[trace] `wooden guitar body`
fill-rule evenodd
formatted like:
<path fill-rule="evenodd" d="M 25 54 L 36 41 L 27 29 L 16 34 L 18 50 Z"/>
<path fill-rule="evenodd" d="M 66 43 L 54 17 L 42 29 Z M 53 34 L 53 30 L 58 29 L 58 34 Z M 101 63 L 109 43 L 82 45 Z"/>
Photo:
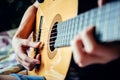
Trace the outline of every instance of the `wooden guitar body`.
<path fill-rule="evenodd" d="M 78 0 L 44 0 L 44 2 L 40 4 L 40 6 L 37 13 L 36 20 L 36 28 L 34 32 L 34 36 L 37 34 L 38 31 L 40 26 L 40 17 L 43 16 L 43 18 L 40 37 L 40 41 L 44 42 L 44 46 L 42 50 L 40 50 L 39 54 L 41 54 L 41 61 L 40 68 L 38 70 L 28 71 L 28 75 L 32 75 L 43 76 L 48 80 L 64 80 L 65 77 L 67 73 L 69 66 L 71 58 L 72 52 L 70 48 L 71 47 L 65 47 L 55 48 L 53 47 L 55 46 L 50 43 L 51 39 L 49 38 L 52 38 L 52 34 L 56 33 L 56 31 L 54 31 L 56 24 L 57 23 L 64 21 L 68 19 L 76 16 L 77 14 L 78 4 Z M 35 56 L 34 50 L 33 49 L 30 56 L 33 57 Z M 35 37 L 33 37 L 33 38 L 34 39 Z"/>

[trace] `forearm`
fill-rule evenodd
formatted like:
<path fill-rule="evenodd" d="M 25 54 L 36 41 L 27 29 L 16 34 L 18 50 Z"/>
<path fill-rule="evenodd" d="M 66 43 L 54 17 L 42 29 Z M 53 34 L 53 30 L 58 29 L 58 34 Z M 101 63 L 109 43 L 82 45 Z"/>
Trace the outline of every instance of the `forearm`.
<path fill-rule="evenodd" d="M 0 75 L 0 80 L 17 80 L 15 77 L 8 75 Z"/>
<path fill-rule="evenodd" d="M 37 10 L 33 5 L 29 7 L 25 13 L 22 19 L 18 29 L 14 37 L 24 38 L 28 38 L 30 34 L 32 31 L 34 24 L 36 13 Z"/>
<path fill-rule="evenodd" d="M 33 5 L 29 6 L 25 13 L 24 14 L 18 29 L 14 37 L 23 38 L 24 39 L 28 38 L 32 31 L 34 26 L 36 15 L 37 10 L 39 6 L 39 3 L 36 1 Z"/>

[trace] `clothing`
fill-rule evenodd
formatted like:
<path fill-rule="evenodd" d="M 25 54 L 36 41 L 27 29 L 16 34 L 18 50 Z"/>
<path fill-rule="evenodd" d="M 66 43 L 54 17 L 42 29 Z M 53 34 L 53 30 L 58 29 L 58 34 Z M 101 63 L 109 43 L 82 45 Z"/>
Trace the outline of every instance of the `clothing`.
<path fill-rule="evenodd" d="M 41 3 L 45 0 L 36 0 L 40 3 Z"/>
<path fill-rule="evenodd" d="M 112 80 L 110 79 L 115 80 L 120 80 L 120 78 L 118 74 L 114 74 L 116 73 L 120 73 L 120 68 L 119 64 L 120 62 L 120 58 L 107 64 L 103 65 L 98 64 L 87 66 L 89 67 L 81 68 L 76 64 L 75 63 L 73 59 L 73 56 L 72 58 L 69 70 L 67 76 L 65 80 Z M 91 9 L 95 7 L 97 7 L 97 0 L 78 0 L 80 5 L 79 6 L 78 10 L 78 14 L 81 13 L 85 12 L 87 10 Z M 44 77 L 36 76 L 21 75 L 17 74 L 12 74 L 12 76 L 14 76 L 19 80 L 44 80 Z M 42 0 L 38 0 L 38 1 L 40 4 Z"/>
<path fill-rule="evenodd" d="M 16 77 L 17 80 L 45 80 L 45 78 L 41 76 L 31 76 L 18 74 L 12 74 L 10 75 Z"/>

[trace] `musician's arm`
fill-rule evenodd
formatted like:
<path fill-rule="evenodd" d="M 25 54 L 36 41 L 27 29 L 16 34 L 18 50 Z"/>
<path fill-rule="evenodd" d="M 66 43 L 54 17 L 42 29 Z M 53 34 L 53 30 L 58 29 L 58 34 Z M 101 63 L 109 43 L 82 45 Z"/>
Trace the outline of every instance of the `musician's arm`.
<path fill-rule="evenodd" d="M 18 29 L 15 35 L 12 40 L 12 45 L 16 54 L 16 57 L 17 59 L 26 69 L 31 70 L 32 70 L 35 65 L 36 64 L 40 64 L 39 60 L 35 59 L 33 59 L 27 56 L 27 51 L 26 51 L 28 47 L 31 47 L 36 48 L 40 46 L 40 42 L 37 43 L 31 42 L 28 40 L 27 39 L 31 33 L 33 29 L 34 25 L 34 23 L 36 15 L 37 10 L 39 6 L 39 2 L 37 1 L 35 2 L 30 6 L 28 8 L 25 12 L 22 19 Z"/>
<path fill-rule="evenodd" d="M 91 27 L 87 29 L 82 32 L 75 38 L 71 44 L 72 45 L 73 53 L 73 57 L 76 63 L 77 64 L 79 65 L 77 66 L 83 67 L 93 64 L 105 64 L 120 57 L 120 41 L 114 42 L 112 42 L 100 43 L 96 41 L 93 35 L 94 31 L 94 27 Z"/>
<path fill-rule="evenodd" d="M 95 28 L 93 27 L 91 27 L 83 31 L 79 34 L 78 35 L 72 42 L 71 44 L 73 52 L 73 57 L 77 65 L 78 63 L 78 66 L 83 67 L 93 64 L 100 63 L 100 64 L 104 64 L 116 59 L 119 57 L 120 57 L 120 41 L 115 42 L 111 42 L 103 43 L 102 44 L 97 42 L 94 37 L 93 35 Z M 105 0 L 98 0 L 98 6 L 102 7 L 101 6 L 105 3 Z"/>

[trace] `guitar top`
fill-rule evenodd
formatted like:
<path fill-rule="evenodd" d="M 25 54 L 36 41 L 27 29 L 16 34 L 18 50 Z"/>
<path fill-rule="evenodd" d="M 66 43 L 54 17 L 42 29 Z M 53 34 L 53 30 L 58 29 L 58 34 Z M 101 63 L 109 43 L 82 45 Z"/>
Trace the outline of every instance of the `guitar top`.
<path fill-rule="evenodd" d="M 72 54 L 72 52 L 70 46 L 70 41 L 81 31 L 90 25 L 93 24 L 96 26 L 96 35 L 99 41 L 103 42 L 106 41 L 120 40 L 120 22 L 120 1 L 118 0 L 109 3 L 100 8 L 96 8 L 88 11 L 82 14 L 78 15 L 77 14 L 78 4 L 78 0 L 44 0 L 44 2 L 40 4 L 40 6 L 37 13 L 36 23 L 36 27 L 33 36 L 33 41 L 40 41 L 44 42 L 44 46 L 40 51 L 32 49 L 31 50 L 31 55 L 30 55 L 33 59 L 36 54 L 41 54 L 41 63 L 38 69 L 34 69 L 33 71 L 28 71 L 28 75 L 33 75 L 46 76 L 44 77 L 48 80 L 64 80 L 65 78 L 69 67 Z M 107 14 L 107 16 L 105 15 L 103 14 Z M 102 25 L 102 29 L 101 27 Z"/>

